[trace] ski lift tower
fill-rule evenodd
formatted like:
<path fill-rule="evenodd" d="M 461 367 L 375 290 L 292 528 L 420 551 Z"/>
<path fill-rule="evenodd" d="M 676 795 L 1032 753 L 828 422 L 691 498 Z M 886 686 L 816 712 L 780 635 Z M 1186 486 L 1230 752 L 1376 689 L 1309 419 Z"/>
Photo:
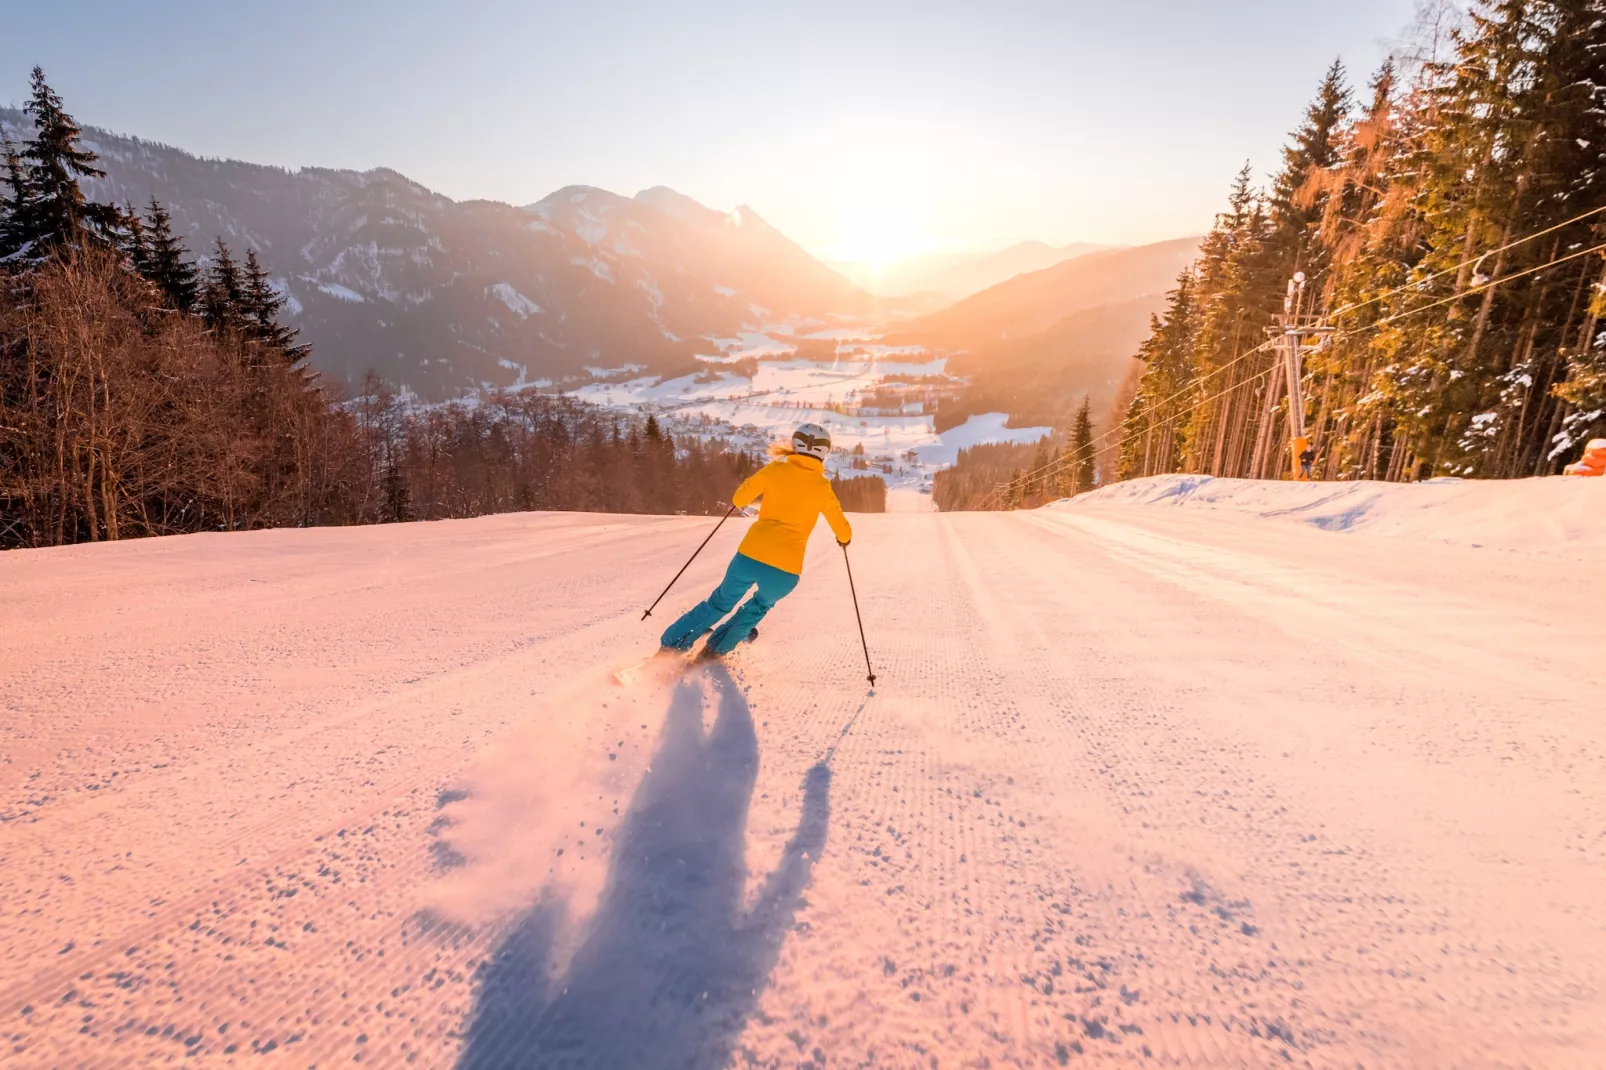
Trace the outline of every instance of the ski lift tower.
<path fill-rule="evenodd" d="M 1311 445 L 1306 428 L 1302 387 L 1303 357 L 1306 352 L 1319 350 L 1337 329 L 1323 323 L 1323 317 L 1310 312 L 1306 296 L 1306 275 L 1297 271 L 1289 281 L 1282 312 L 1277 318 L 1277 326 L 1266 329 L 1268 336 L 1280 339 L 1289 401 L 1288 414 L 1292 471 L 1294 479 L 1304 479 L 1298 457 Z"/>

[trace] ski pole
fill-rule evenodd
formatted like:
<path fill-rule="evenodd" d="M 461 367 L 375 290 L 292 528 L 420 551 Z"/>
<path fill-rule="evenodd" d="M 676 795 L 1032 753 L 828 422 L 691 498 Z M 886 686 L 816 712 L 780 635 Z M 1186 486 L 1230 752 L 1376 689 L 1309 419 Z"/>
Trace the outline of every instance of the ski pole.
<path fill-rule="evenodd" d="M 846 543 L 839 543 L 842 549 L 855 611 L 856 618 L 861 636 L 861 644 L 863 648 L 866 662 L 869 684 L 874 688 L 876 680 L 867 646 L 862 620 L 851 570 L 851 566 Z"/>
<path fill-rule="evenodd" d="M 725 515 L 676 574 L 669 584 L 647 610 L 643 614 L 642 621 L 646 620 L 669 591 L 717 532 L 726 520 L 737 511 L 733 504 Z"/>

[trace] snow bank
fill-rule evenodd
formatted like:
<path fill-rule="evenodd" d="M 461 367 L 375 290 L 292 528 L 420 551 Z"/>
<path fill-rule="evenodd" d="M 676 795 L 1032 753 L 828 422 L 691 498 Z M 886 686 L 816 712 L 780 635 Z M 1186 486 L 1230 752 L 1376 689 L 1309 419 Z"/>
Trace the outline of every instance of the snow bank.
<path fill-rule="evenodd" d="M 1536 551 L 1606 549 L 1606 479 L 1555 477 L 1504 481 L 1443 479 L 1414 484 L 1375 482 L 1308 483 L 1217 478 L 1199 475 L 1166 475 L 1122 482 L 1072 500 L 1048 505 L 1049 510 L 1090 510 L 1130 506 L 1175 506 L 1245 513 L 1268 519 L 1299 522 L 1326 530 L 1431 540 L 1502 549 Z"/>

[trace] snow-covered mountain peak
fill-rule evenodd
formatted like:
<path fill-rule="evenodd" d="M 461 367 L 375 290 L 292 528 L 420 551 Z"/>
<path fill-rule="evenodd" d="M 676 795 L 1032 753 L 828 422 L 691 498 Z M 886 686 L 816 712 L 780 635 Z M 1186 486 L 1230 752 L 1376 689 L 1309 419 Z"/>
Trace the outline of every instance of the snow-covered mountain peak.
<path fill-rule="evenodd" d="M 583 184 L 576 184 L 563 187 L 549 194 L 537 202 L 524 206 L 523 210 L 550 219 L 580 210 L 601 211 L 606 212 L 630 201 L 607 190 Z"/>
<path fill-rule="evenodd" d="M 692 226 L 707 227 L 715 226 L 723 221 L 724 213 L 707 207 L 693 198 L 665 186 L 657 186 L 638 192 L 635 196 L 635 201 Z"/>

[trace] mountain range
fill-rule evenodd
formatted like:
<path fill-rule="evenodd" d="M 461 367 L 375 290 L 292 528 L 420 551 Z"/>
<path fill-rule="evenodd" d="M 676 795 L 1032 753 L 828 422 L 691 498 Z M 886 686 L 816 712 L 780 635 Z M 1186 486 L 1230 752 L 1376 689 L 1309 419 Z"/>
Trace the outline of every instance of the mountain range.
<path fill-rule="evenodd" d="M 1025 273 L 1046 269 L 1064 261 L 1108 247 L 1084 242 L 1055 247 L 1042 241 L 1023 241 L 995 251 L 933 253 L 904 258 L 883 266 L 861 263 L 832 262 L 832 266 L 856 284 L 875 294 L 896 297 L 930 295 L 938 305 L 956 301 Z"/>
<path fill-rule="evenodd" d="M 663 374 L 687 371 L 696 356 L 765 323 L 901 322 L 890 341 L 919 343 L 953 357 L 948 369 L 972 379 L 961 408 L 1008 410 L 1017 419 L 1054 423 L 1072 395 L 1112 393 L 1179 270 L 1196 254 L 1198 238 L 1120 249 L 1026 242 L 987 255 L 926 259 L 923 278 L 930 287 L 956 295 L 994 281 L 954 304 L 931 292 L 905 301 L 874 295 L 803 249 L 746 206 L 719 212 L 664 186 L 626 197 L 588 186 L 569 186 L 524 207 L 489 201 L 453 201 L 391 170 L 290 169 L 196 156 L 175 148 L 85 126 L 84 140 L 108 174 L 83 184 L 93 200 L 142 207 L 153 197 L 164 204 L 193 252 L 205 258 L 219 236 L 239 255 L 254 247 L 285 297 L 288 319 L 311 345 L 316 368 L 355 385 L 369 369 L 426 400 L 447 400 L 480 388 L 589 377 L 595 371 L 633 367 Z M 30 135 L 25 114 L 0 107 L 0 130 L 18 141 Z"/>
<path fill-rule="evenodd" d="M 353 383 L 369 369 L 429 400 L 455 397 L 479 386 L 510 386 L 630 365 L 661 371 L 688 366 L 696 352 L 713 352 L 709 337 L 733 337 L 745 326 L 784 320 L 819 321 L 884 312 L 887 306 L 818 261 L 745 206 L 719 213 L 662 186 L 628 198 L 590 187 L 570 186 L 524 208 L 490 201 L 453 201 L 391 170 L 285 169 L 226 160 L 204 159 L 170 147 L 85 126 L 83 143 L 99 155 L 107 177 L 84 182 L 86 194 L 97 200 L 143 207 L 153 196 L 165 204 L 193 252 L 205 255 L 219 236 L 238 254 L 255 247 L 285 295 L 290 321 L 312 345 L 316 367 Z M 22 112 L 0 109 L 0 125 L 13 139 L 29 136 Z"/>

